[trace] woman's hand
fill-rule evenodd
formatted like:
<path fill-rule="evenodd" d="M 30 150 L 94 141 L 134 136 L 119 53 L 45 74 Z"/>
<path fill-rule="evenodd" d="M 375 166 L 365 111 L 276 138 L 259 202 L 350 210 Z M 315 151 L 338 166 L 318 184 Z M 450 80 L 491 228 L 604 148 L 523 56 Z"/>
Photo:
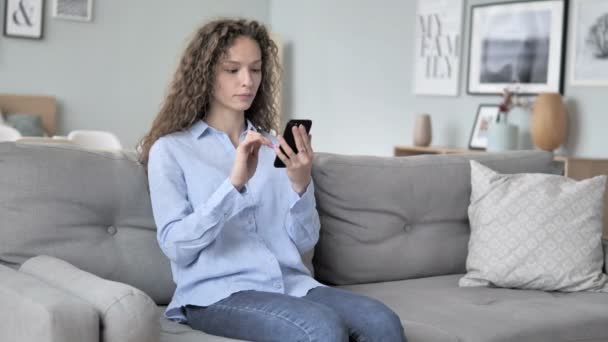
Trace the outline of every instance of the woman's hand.
<path fill-rule="evenodd" d="M 248 131 L 247 135 L 243 141 L 238 146 L 236 150 L 236 155 L 230 175 L 230 181 L 237 190 L 241 191 L 242 188 L 255 173 L 257 167 L 259 151 L 262 145 L 273 147 L 272 142 L 261 134 L 254 131 Z"/>
<path fill-rule="evenodd" d="M 287 167 L 287 174 L 292 184 L 292 188 L 300 195 L 305 192 L 309 183 L 310 183 L 313 157 L 313 151 L 310 143 L 311 139 L 303 125 L 302 125 L 292 127 L 292 131 L 296 145 L 297 153 L 292 150 L 282 136 L 278 137 L 280 145 L 286 153 L 283 153 L 279 147 L 275 147 L 275 152 Z"/>

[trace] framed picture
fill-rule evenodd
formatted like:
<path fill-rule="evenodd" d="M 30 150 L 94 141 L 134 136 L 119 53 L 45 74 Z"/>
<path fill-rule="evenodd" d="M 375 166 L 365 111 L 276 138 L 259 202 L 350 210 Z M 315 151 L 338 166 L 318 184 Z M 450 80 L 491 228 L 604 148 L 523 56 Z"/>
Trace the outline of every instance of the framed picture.
<path fill-rule="evenodd" d="M 459 92 L 459 87 L 461 52 L 463 11 L 463 0 L 418 0 L 417 5 L 416 21 L 415 56 L 414 72 L 415 76 L 414 93 L 421 95 L 434 95 L 457 96 Z"/>
<path fill-rule="evenodd" d="M 574 43 L 571 49 L 571 84 L 576 85 L 601 86 L 608 86 L 608 1 L 604 0 L 578 0 L 574 2 L 574 16 L 573 20 L 574 34 Z"/>
<path fill-rule="evenodd" d="M 4 33 L 5 36 L 9 37 L 13 37 L 33 39 L 42 39 L 43 33 L 43 24 L 44 2 L 43 0 L 5 0 Z"/>
<path fill-rule="evenodd" d="M 492 104 L 481 104 L 478 109 L 473 127 L 469 141 L 469 148 L 476 150 L 485 150 L 487 146 L 487 135 L 489 124 L 497 118 L 499 111 L 499 106 Z"/>
<path fill-rule="evenodd" d="M 533 95 L 542 92 L 563 92 L 563 85 L 565 34 L 567 25 L 567 0 L 533 0 L 472 6 L 469 51 L 468 94 L 501 94 L 504 88 L 513 83 L 518 83 L 522 95 Z"/>
<path fill-rule="evenodd" d="M 93 0 L 53 0 L 53 17 L 61 19 L 73 20 L 80 21 L 92 21 Z"/>

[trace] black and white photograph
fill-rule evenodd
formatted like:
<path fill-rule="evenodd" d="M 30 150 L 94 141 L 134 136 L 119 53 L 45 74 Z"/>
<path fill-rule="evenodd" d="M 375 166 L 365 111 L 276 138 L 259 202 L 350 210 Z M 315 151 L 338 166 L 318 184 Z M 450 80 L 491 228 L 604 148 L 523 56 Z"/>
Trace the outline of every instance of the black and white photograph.
<path fill-rule="evenodd" d="M 80 21 L 92 21 L 93 0 L 53 0 L 53 17 L 61 19 L 73 20 Z"/>
<path fill-rule="evenodd" d="M 533 1 L 472 6 L 471 38 L 470 42 L 468 92 L 474 94 L 500 94 L 509 84 L 518 84 L 522 94 L 535 94 L 541 92 L 562 92 L 563 80 L 562 74 L 565 4 L 564 0 L 541 0 Z"/>
<path fill-rule="evenodd" d="M 608 1 L 604 0 L 577 0 L 574 4 L 574 17 L 572 25 L 574 28 L 574 42 L 571 49 L 572 53 L 571 82 L 574 85 L 599 86 L 608 86 Z"/>
<path fill-rule="evenodd" d="M 42 39 L 43 33 L 43 22 L 44 4 L 43 0 L 5 0 L 4 35 L 8 37 L 35 39 Z"/>

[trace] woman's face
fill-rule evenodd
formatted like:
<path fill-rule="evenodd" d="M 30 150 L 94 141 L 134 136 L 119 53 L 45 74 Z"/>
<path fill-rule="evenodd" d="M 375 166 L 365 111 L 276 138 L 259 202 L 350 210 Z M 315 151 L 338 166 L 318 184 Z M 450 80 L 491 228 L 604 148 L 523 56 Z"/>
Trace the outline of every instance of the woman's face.
<path fill-rule="evenodd" d="M 248 109 L 251 105 L 257 92 L 262 79 L 262 67 L 261 52 L 257 42 L 247 37 L 239 37 L 235 39 L 234 43 L 228 50 L 224 57 L 220 59 L 216 67 L 215 81 L 212 99 L 212 107 L 218 107 L 237 112 L 242 112 Z"/>

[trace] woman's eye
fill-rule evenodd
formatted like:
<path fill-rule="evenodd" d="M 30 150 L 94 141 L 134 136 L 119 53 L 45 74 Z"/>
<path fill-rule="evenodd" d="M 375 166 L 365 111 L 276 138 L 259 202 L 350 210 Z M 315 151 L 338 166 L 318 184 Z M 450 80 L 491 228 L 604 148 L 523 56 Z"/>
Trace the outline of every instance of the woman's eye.
<path fill-rule="evenodd" d="M 261 70 L 260 68 L 255 68 L 257 69 L 252 69 L 252 72 L 258 73 L 262 71 Z"/>
<path fill-rule="evenodd" d="M 237 73 L 238 71 L 238 69 L 226 69 L 225 71 L 229 72 L 230 73 Z"/>

